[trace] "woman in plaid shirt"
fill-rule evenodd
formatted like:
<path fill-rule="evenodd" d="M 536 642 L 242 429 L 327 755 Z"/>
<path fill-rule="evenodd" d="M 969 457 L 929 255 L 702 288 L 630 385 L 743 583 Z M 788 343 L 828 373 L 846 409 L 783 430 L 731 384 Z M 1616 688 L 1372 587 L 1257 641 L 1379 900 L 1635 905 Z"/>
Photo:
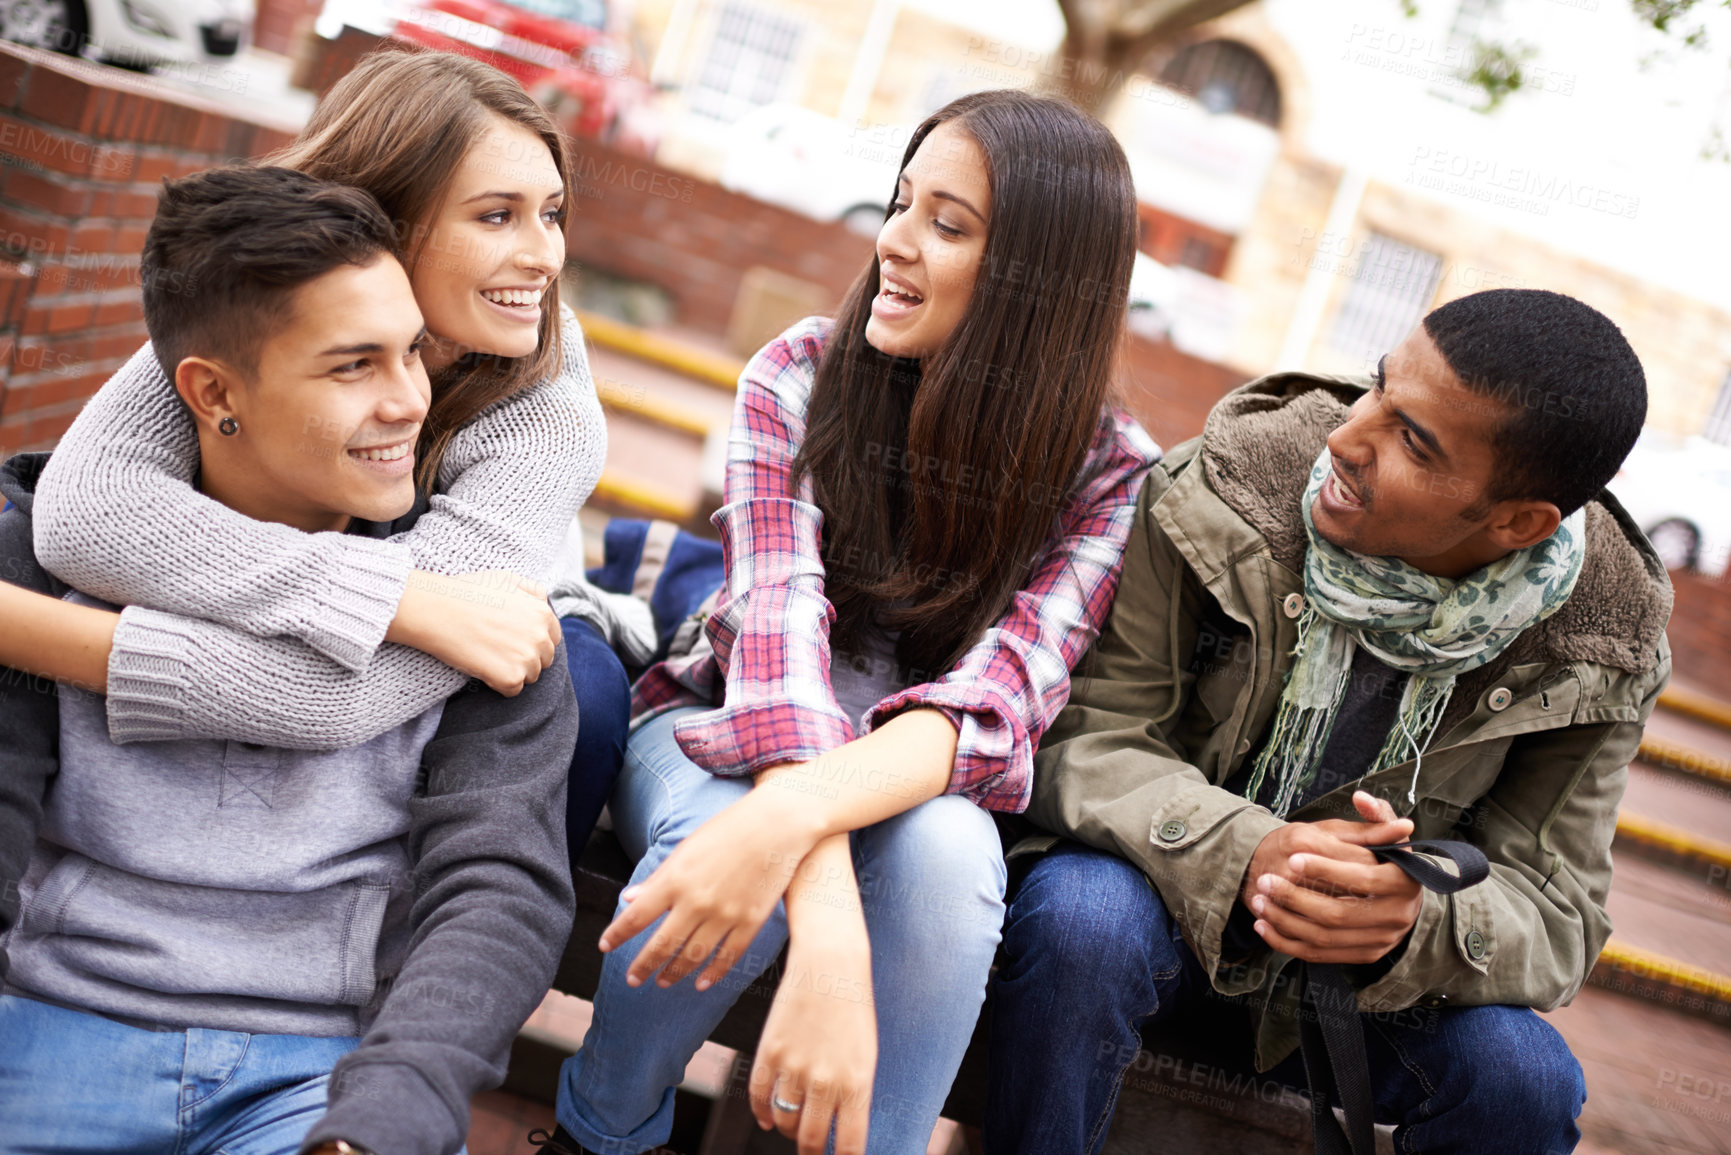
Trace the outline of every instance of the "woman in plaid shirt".
<path fill-rule="evenodd" d="M 652 667 L 635 689 L 636 724 L 613 805 L 615 830 L 640 863 L 600 946 L 608 952 L 589 1036 L 563 1072 L 553 1150 L 641 1151 L 666 1142 L 683 1068 L 738 995 L 790 946 L 749 1086 L 755 1115 L 819 1154 L 833 1128 L 838 1153 L 923 1151 L 971 1035 L 1001 930 L 1006 869 L 991 812 L 1025 808 L 1035 744 L 1068 696 L 1070 670 L 1094 638 L 1114 595 L 1135 494 L 1159 452 L 1138 425 L 1108 408 L 1110 373 L 1124 318 L 1137 229 L 1134 190 L 1122 150 L 1097 120 L 1061 102 L 1003 90 L 963 97 L 933 115 L 912 136 L 876 252 L 833 322 L 815 317 L 795 326 L 753 358 L 739 385 L 720 528 L 728 575 L 699 652 Z"/>

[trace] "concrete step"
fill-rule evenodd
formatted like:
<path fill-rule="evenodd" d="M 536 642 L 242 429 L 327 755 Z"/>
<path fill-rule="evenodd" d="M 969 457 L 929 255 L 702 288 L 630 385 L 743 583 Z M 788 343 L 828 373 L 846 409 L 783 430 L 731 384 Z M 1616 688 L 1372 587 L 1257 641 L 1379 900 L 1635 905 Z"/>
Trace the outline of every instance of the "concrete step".
<path fill-rule="evenodd" d="M 589 343 L 646 361 L 661 364 L 678 373 L 729 392 L 733 391 L 746 360 L 706 343 L 700 343 L 688 334 L 639 328 L 595 313 L 579 312 L 579 319 Z"/>
<path fill-rule="evenodd" d="M 1726 1026 L 1594 987 L 1584 988 L 1572 1003 L 1545 1016 L 1569 1044 L 1585 1072 L 1588 1097 L 1579 1123 L 1585 1139 L 1577 1155 L 1731 1155 L 1731 1031 Z"/>
<path fill-rule="evenodd" d="M 1703 871 L 1718 866 L 1718 878 L 1731 871 L 1731 787 L 1708 779 L 1655 768 L 1637 761 L 1629 766 L 1627 787 L 1619 812 L 1618 834 L 1635 850 L 1649 846 L 1657 853 L 1696 863 Z"/>
<path fill-rule="evenodd" d="M 1631 855 L 1618 854 L 1615 859 L 1614 880 L 1607 904 L 1618 942 L 1711 971 L 1721 972 L 1731 968 L 1731 888 L 1712 886 L 1661 864 Z"/>
<path fill-rule="evenodd" d="M 591 367 L 599 396 L 608 410 L 684 431 L 700 439 L 717 426 L 724 428 L 731 422 L 734 395 L 660 364 L 596 345 L 591 351 Z"/>
<path fill-rule="evenodd" d="M 591 501 L 601 509 L 614 515 L 659 518 L 684 524 L 691 520 L 701 500 L 700 474 L 702 445 L 686 432 L 638 420 L 609 421 L 609 448 L 606 466 Z"/>
<path fill-rule="evenodd" d="M 1720 688 L 1704 686 L 1674 677 L 1662 693 L 1659 704 L 1663 710 L 1671 714 L 1687 717 L 1713 726 L 1722 731 L 1731 731 L 1731 703 L 1726 700 L 1724 691 Z"/>
<path fill-rule="evenodd" d="M 1709 777 L 1727 778 L 1727 768 L 1731 768 L 1731 731 L 1698 714 L 1685 713 L 1667 706 L 1663 696 L 1659 707 L 1653 712 L 1645 729 L 1643 741 L 1644 757 L 1652 756 L 1653 761 L 1665 761 L 1663 753 L 1676 749 L 1688 750 L 1694 754 L 1697 771 Z"/>
<path fill-rule="evenodd" d="M 732 418 L 733 393 L 721 386 L 721 359 L 713 353 L 675 348 L 671 353 L 640 332 L 592 317 L 586 319 L 586 334 L 591 337 L 590 361 L 597 392 L 607 413 L 610 452 L 592 504 L 615 515 L 665 519 L 705 532 L 704 444 L 711 434 L 726 430 Z M 644 337 L 634 345 L 627 339 L 635 333 Z"/>

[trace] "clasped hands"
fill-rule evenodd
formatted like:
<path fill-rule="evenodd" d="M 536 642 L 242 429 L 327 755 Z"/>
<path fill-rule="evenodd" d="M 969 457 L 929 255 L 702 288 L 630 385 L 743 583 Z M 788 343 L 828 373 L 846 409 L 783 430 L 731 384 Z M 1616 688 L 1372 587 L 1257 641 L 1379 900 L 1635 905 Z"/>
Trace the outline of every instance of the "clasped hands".
<path fill-rule="evenodd" d="M 1271 948 L 1307 962 L 1357 964 L 1373 963 L 1401 944 L 1411 931 L 1422 908 L 1423 888 L 1396 865 L 1380 862 L 1366 847 L 1404 841 L 1412 837 L 1413 821 L 1396 817 L 1391 805 L 1365 791 L 1355 791 L 1352 802 L 1364 821 L 1290 822 L 1266 835 L 1253 853 L 1238 898 L 1256 917 L 1255 931 Z"/>

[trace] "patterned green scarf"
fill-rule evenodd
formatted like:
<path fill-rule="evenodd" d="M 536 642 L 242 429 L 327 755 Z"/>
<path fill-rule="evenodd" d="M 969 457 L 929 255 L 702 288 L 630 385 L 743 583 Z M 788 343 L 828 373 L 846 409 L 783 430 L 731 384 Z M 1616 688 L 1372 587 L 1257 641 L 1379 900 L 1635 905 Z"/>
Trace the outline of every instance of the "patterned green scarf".
<path fill-rule="evenodd" d="M 1325 448 L 1313 467 L 1301 504 L 1309 541 L 1304 576 L 1308 604 L 1298 620 L 1298 640 L 1272 730 L 1256 762 L 1244 794 L 1255 800 L 1270 772 L 1278 784 L 1272 809 L 1281 818 L 1314 780 L 1350 677 L 1355 642 L 1387 666 L 1408 675 L 1396 721 L 1369 771 L 1374 772 L 1422 755 L 1447 705 L 1457 677 L 1493 660 L 1524 630 L 1550 616 L 1566 601 L 1582 569 L 1585 512 L 1575 511 L 1546 539 L 1455 581 L 1428 575 L 1397 559 L 1362 555 L 1333 546 L 1316 531 L 1311 510 L 1333 464 Z M 1408 801 L 1413 801 L 1418 769 L 1416 764 Z"/>

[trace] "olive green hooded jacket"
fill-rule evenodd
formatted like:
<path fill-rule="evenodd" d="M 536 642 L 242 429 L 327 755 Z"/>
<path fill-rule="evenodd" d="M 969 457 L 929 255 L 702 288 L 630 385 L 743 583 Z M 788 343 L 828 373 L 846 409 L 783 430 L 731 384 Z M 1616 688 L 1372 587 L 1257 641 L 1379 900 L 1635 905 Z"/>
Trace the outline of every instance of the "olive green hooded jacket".
<path fill-rule="evenodd" d="M 1223 958 L 1222 936 L 1255 848 L 1282 820 L 1224 787 L 1272 721 L 1295 643 L 1306 541 L 1299 503 L 1312 463 L 1367 381 L 1288 373 L 1251 381 L 1214 407 L 1202 436 L 1176 448 L 1153 470 L 1142 492 L 1114 607 L 1095 646 L 1076 671 L 1070 701 L 1038 751 L 1029 819 L 1039 827 L 1121 855 L 1145 871 L 1220 993 L 1251 996 L 1259 1070 L 1289 1055 L 1297 1043 L 1292 959 L 1259 944 L 1248 956 Z M 1388 1013 L 1452 1003 L 1557 1007 L 1576 994 L 1611 932 L 1605 906 L 1617 809 L 1642 730 L 1672 665 L 1664 633 L 1673 597 L 1663 566 L 1614 498 L 1604 493 L 1587 507 L 1587 554 L 1572 596 L 1552 617 L 1526 631 L 1494 661 L 1461 677 L 1417 771 L 1415 804 L 1407 800 L 1415 765 L 1408 761 L 1326 794 L 1290 816 L 1296 821 L 1354 817 L 1351 790 L 1365 788 L 1415 820 L 1415 838 L 1459 838 L 1478 844 L 1492 863 L 1487 881 L 1449 897 L 1427 891 L 1409 939 L 1380 965 L 1356 970 L 1360 1011 Z M 1041 850 L 1053 838 L 1024 838 L 1013 854 Z"/>

